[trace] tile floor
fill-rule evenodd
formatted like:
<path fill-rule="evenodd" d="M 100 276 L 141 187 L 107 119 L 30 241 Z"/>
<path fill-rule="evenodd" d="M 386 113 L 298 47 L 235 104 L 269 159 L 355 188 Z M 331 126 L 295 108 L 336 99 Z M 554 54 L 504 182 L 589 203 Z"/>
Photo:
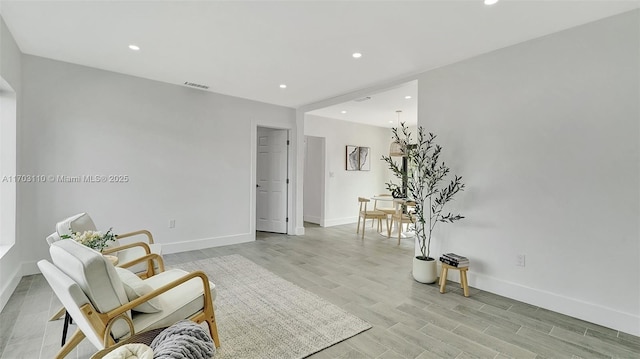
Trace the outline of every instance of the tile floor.
<path fill-rule="evenodd" d="M 254 242 L 175 254 L 165 255 L 167 266 L 205 258 L 233 254 L 240 254 L 275 273 L 360 317 L 373 325 L 372 329 L 313 355 L 313 359 L 336 358 L 634 358 L 640 358 L 640 338 L 473 288 L 469 298 L 464 297 L 455 283 L 448 284 L 448 293 L 440 294 L 436 285 L 419 284 L 411 278 L 412 239 L 405 239 L 399 247 L 394 239 L 389 239 L 369 230 L 363 241 L 355 232 L 355 224 L 324 228 L 308 224 L 305 236 L 289 236 L 259 232 L 258 240 Z M 0 314 L 0 358 L 52 358 L 59 348 L 62 320 L 47 322 L 48 317 L 60 306 L 41 274 L 23 278 L 7 305 Z M 95 349 L 85 341 L 67 358 L 89 359 Z M 474 275 L 471 267 L 469 276 Z"/>

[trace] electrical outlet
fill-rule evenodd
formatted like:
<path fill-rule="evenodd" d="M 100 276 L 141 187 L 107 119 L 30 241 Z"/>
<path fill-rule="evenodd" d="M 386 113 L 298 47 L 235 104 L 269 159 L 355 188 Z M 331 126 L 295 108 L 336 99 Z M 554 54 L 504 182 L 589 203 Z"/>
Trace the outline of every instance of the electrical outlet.
<path fill-rule="evenodd" d="M 171 219 L 169 222 L 169 228 L 175 228 L 175 219 Z"/>
<path fill-rule="evenodd" d="M 516 255 L 516 266 L 525 267 L 525 255 L 523 254 L 520 254 Z"/>

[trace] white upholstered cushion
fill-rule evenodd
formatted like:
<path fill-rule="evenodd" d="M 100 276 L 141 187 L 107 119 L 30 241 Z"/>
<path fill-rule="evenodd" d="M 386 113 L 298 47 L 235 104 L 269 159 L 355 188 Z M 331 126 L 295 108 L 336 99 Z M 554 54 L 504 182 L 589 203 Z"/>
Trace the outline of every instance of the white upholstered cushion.
<path fill-rule="evenodd" d="M 59 233 L 55 232 L 46 237 L 47 244 L 48 243 L 50 245 L 55 242 L 61 240 L 61 237 L 57 234 Z"/>
<path fill-rule="evenodd" d="M 132 272 L 126 269 L 115 267 L 116 270 L 124 286 L 125 291 L 129 301 L 134 300 L 153 291 L 153 289 L 148 285 L 142 279 Z M 159 312 L 162 308 L 158 297 L 155 297 L 146 302 L 133 308 L 134 311 L 149 313 L 154 313 Z"/>
<path fill-rule="evenodd" d="M 128 302 L 124 287 L 112 263 L 98 252 L 90 248 L 71 240 L 61 240 L 52 244 L 50 248 L 50 252 L 53 263 L 79 285 L 99 312 L 105 313 Z"/>
<path fill-rule="evenodd" d="M 74 281 L 87 297 L 96 310 L 101 313 L 106 313 L 129 302 L 124 287 L 112 263 L 97 251 L 71 240 L 62 240 L 53 243 L 50 247 L 50 254 L 54 265 Z M 128 325 L 123 321 L 117 321 L 113 327 L 113 333 L 119 333 L 121 337 L 128 333 Z"/>
<path fill-rule="evenodd" d="M 202 281 L 199 277 L 190 280 L 181 285 L 158 296 L 162 308 L 162 312 L 153 314 L 133 312 L 134 325 L 136 333 L 146 330 L 170 326 L 179 321 L 190 317 L 201 310 L 204 306 Z M 189 273 L 180 269 L 171 269 L 156 275 L 145 280 L 145 283 L 156 289 Z M 212 302 L 216 297 L 215 285 L 209 282 L 212 299 Z"/>
<path fill-rule="evenodd" d="M 86 231 L 96 231 L 97 229 L 93 221 L 90 216 L 86 213 L 81 213 L 67 218 L 61 221 L 56 224 L 56 228 L 57 232 L 60 236 L 65 235 L 70 235 L 74 232 L 82 233 Z"/>

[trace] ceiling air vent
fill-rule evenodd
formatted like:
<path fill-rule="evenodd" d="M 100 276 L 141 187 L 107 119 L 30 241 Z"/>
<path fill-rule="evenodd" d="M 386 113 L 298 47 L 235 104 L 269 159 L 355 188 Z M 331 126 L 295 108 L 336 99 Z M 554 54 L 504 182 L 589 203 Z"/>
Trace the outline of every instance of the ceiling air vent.
<path fill-rule="evenodd" d="M 371 99 L 371 97 L 369 96 L 368 96 L 361 98 L 353 100 L 356 102 L 361 102 L 366 101 Z"/>
<path fill-rule="evenodd" d="M 209 89 L 209 86 L 204 85 L 190 82 L 186 81 L 188 82 L 184 82 L 185 85 L 197 88 L 206 90 Z"/>

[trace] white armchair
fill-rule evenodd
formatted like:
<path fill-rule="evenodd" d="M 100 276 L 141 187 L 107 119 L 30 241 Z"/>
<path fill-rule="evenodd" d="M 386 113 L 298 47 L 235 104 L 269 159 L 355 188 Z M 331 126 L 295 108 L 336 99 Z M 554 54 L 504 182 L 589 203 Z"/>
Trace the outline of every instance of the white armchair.
<path fill-rule="evenodd" d="M 85 337 L 99 350 L 114 344 L 114 342 L 127 336 L 130 332 L 128 321 L 136 333 L 169 326 L 183 319 L 189 319 L 197 323 L 206 322 L 216 347 L 220 346 L 215 319 L 213 301 L 216 295 L 214 284 L 210 282 L 204 272 L 198 271 L 189 273 L 178 269 L 164 271 L 144 280 L 125 269 L 114 267 L 112 263 L 98 252 L 71 240 L 64 240 L 51 243 L 50 252 L 53 264 L 45 260 L 38 261 L 38 266 L 55 293 L 79 328 L 57 354 L 55 358 L 64 358 Z M 148 257 L 144 256 L 131 263 L 136 264 L 148 262 Z M 150 254 L 154 261 L 162 261 L 162 258 L 154 254 Z M 126 320 L 114 321 L 118 317 Z"/>
<path fill-rule="evenodd" d="M 147 230 L 137 230 L 137 231 L 121 234 L 116 234 L 117 243 L 111 245 L 102 252 L 104 254 L 113 254 L 117 256 L 119 263 L 125 263 L 130 262 L 151 253 L 162 254 L 162 249 L 160 244 L 155 243 L 152 234 Z M 74 232 L 95 231 L 97 230 L 96 226 L 90 216 L 86 213 L 80 213 L 62 220 L 56 224 L 56 232 L 59 236 L 70 235 Z M 157 265 L 155 268 L 145 265 L 145 263 L 140 263 L 128 268 L 132 271 L 142 277 L 148 277 L 153 275 L 152 269 L 158 270 Z M 138 238 L 143 236 L 145 241 L 131 242 L 128 238 Z M 127 239 L 126 243 L 124 243 L 123 239 Z M 49 236 L 47 239 L 49 243 Z"/>
<path fill-rule="evenodd" d="M 148 260 L 147 264 L 138 262 L 132 265 L 131 262 L 143 257 L 147 256 L 152 253 L 161 254 L 162 250 L 161 246 L 155 243 L 150 232 L 146 230 L 138 230 L 138 231 L 117 235 L 116 234 L 117 242 L 111 245 L 103 251 L 103 254 L 112 254 L 116 256 L 120 265 L 128 268 L 142 278 L 147 278 L 152 276 L 159 271 L 164 271 L 164 267 L 160 268 L 161 262 Z M 96 231 L 97 229 L 91 217 L 86 213 L 80 213 L 62 220 L 56 224 L 56 231 L 49 235 L 46 240 L 49 245 L 61 239 L 62 235 L 70 235 L 75 232 Z M 61 346 L 65 345 L 69 325 L 71 322 L 71 318 L 66 311 L 62 308 L 52 316 L 49 320 L 56 320 L 64 315 L 64 321 L 61 342 Z M 120 240 L 126 238 L 131 238 L 141 235 L 145 236 L 144 242 L 130 242 L 123 245 Z"/>

